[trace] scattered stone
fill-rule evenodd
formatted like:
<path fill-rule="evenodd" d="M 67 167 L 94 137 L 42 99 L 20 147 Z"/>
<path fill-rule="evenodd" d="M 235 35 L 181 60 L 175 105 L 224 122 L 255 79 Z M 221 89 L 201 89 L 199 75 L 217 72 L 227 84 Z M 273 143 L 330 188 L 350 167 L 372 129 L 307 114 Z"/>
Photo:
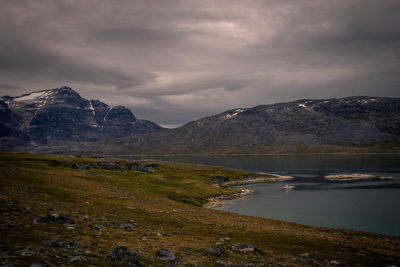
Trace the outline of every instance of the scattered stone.
<path fill-rule="evenodd" d="M 215 263 L 216 266 L 227 267 L 229 267 L 229 264 L 224 261 L 220 260 L 217 260 Z"/>
<path fill-rule="evenodd" d="M 91 225 L 89 226 L 96 230 L 104 231 L 107 229 L 102 225 L 97 225 L 99 224 L 95 225 Z"/>
<path fill-rule="evenodd" d="M 272 258 L 268 261 L 275 266 L 275 265 L 280 266 L 286 266 L 286 264 L 282 263 L 274 258 Z"/>
<path fill-rule="evenodd" d="M 37 261 L 32 264 L 31 267 L 54 267 L 54 265 L 47 261 L 41 259 Z"/>
<path fill-rule="evenodd" d="M 25 248 L 16 252 L 18 255 L 26 257 L 30 257 L 38 253 L 39 251 L 39 249 L 35 247 L 31 246 L 26 248 Z"/>
<path fill-rule="evenodd" d="M 231 246 L 232 250 L 243 252 L 255 252 L 260 251 L 257 248 L 252 245 L 245 243 L 237 243 Z"/>
<path fill-rule="evenodd" d="M 153 167 L 147 166 L 143 167 L 138 169 L 138 170 L 145 173 L 150 174 L 150 173 L 154 173 L 154 169 L 151 168 Z"/>
<path fill-rule="evenodd" d="M 40 216 L 38 219 L 38 221 L 47 222 L 54 222 L 64 224 L 68 223 L 69 224 L 75 224 L 75 221 L 66 214 L 52 213 L 50 214 L 49 214 L 44 217 Z"/>
<path fill-rule="evenodd" d="M 126 264 L 131 267 L 134 267 L 139 266 L 140 258 L 140 256 L 138 250 L 131 250 L 128 248 L 124 246 L 119 246 L 114 249 L 112 253 L 108 255 L 108 258 L 114 261 L 122 262 Z"/>
<path fill-rule="evenodd" d="M 64 225 L 67 229 L 72 230 L 77 229 L 75 228 L 80 228 L 80 225 L 75 224 L 65 223 Z"/>
<path fill-rule="evenodd" d="M 70 242 L 69 245 L 73 247 L 81 248 L 85 248 L 87 246 L 82 243 L 76 240 L 74 240 Z"/>
<path fill-rule="evenodd" d="M 0 267 L 12 267 L 13 265 L 9 260 L 5 259 L 0 259 Z"/>
<path fill-rule="evenodd" d="M 50 247 L 55 247 L 63 249 L 71 249 L 70 245 L 69 245 L 64 241 L 60 239 L 57 238 L 53 239 L 53 238 L 46 241 L 42 241 L 42 245 Z"/>
<path fill-rule="evenodd" d="M 211 179 L 214 183 L 215 182 L 221 183 L 228 182 L 229 180 L 226 176 L 222 175 L 219 175 L 214 177 Z"/>
<path fill-rule="evenodd" d="M 180 259 L 176 257 L 174 253 L 170 251 L 164 249 L 160 249 L 155 253 L 154 257 L 157 258 L 159 258 L 166 261 L 170 263 L 179 263 L 180 261 Z"/>
<path fill-rule="evenodd" d="M 81 255 L 90 253 L 91 252 L 86 253 L 84 250 L 80 249 L 74 249 L 73 252 L 74 255 Z"/>
<path fill-rule="evenodd" d="M 342 265 L 337 261 L 333 260 L 329 262 L 329 265 Z"/>
<path fill-rule="evenodd" d="M 223 240 L 227 242 L 230 242 L 232 240 L 228 237 L 223 237 Z"/>
<path fill-rule="evenodd" d="M 135 223 L 129 223 L 131 224 L 126 224 L 124 225 L 124 229 L 128 231 L 133 231 L 137 226 L 137 224 Z"/>
<path fill-rule="evenodd" d="M 88 165 L 76 163 L 74 163 L 68 166 L 69 167 L 75 169 L 81 170 L 86 169 L 90 169 L 90 166 Z"/>
<path fill-rule="evenodd" d="M 112 225 L 114 229 L 118 229 L 121 228 L 121 224 L 119 222 L 115 221 L 111 222 L 111 224 Z"/>
<path fill-rule="evenodd" d="M 68 262 L 72 263 L 77 262 L 81 262 L 86 260 L 86 258 L 82 256 L 71 256 L 68 258 Z"/>
<path fill-rule="evenodd" d="M 222 239 L 218 239 L 220 240 L 215 241 L 215 245 L 224 245 L 225 241 Z"/>
<path fill-rule="evenodd" d="M 308 253 L 304 253 L 300 255 L 300 257 L 305 258 L 310 258 L 310 254 Z"/>
<path fill-rule="evenodd" d="M 226 254 L 224 249 L 219 247 L 210 247 L 209 250 L 212 254 L 219 257 L 224 256 L 226 255 L 224 254 Z"/>

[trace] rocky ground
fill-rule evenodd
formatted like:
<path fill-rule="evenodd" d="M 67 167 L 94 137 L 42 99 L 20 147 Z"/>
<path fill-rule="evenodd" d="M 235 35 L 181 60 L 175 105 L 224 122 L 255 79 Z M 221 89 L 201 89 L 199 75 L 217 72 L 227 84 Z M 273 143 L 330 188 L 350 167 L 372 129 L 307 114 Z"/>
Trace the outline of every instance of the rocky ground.
<path fill-rule="evenodd" d="M 223 266 L 381 266 L 400 265 L 400 237 L 388 236 L 348 230 L 306 226 L 278 221 L 235 214 L 201 207 L 209 198 L 241 193 L 235 189 L 217 186 L 219 182 L 246 180 L 257 175 L 249 172 L 218 167 L 160 162 L 135 162 L 98 158 L 84 159 L 68 157 L 37 156 L 11 153 L 0 155 L 0 266 Z"/>

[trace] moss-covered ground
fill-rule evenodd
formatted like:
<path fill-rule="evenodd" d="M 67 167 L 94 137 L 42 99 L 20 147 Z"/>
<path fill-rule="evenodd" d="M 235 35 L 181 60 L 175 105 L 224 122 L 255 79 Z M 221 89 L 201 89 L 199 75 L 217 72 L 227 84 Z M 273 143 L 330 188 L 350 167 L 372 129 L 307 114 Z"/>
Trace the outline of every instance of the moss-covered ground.
<path fill-rule="evenodd" d="M 106 258 L 118 244 L 140 251 L 141 266 L 167 266 L 165 262 L 153 256 L 160 247 L 174 252 L 181 261 L 179 266 L 214 266 L 217 259 L 234 266 L 242 266 L 252 263 L 262 266 L 325 266 L 329 265 L 372 266 L 400 265 L 400 238 L 348 230 L 314 227 L 202 208 L 208 197 L 235 193 L 237 189 L 219 188 L 213 184 L 212 178 L 218 175 L 225 175 L 231 180 L 236 180 L 252 174 L 244 171 L 219 167 L 161 162 L 140 162 L 139 165 L 158 164 L 152 173 L 134 170 L 118 170 L 118 165 L 131 165 L 123 160 L 113 160 L 116 169 L 76 169 L 69 167 L 73 164 L 100 163 L 103 159 L 96 158 L 80 158 L 56 156 L 42 156 L 12 153 L 0 153 L 0 260 L 11 262 L 15 266 L 29 266 L 40 258 L 58 266 L 120 266 Z M 67 214 L 80 227 L 72 229 L 60 223 L 35 220 L 41 216 L 54 212 Z M 87 246 L 80 250 L 44 246 L 42 242 L 51 238 L 60 238 L 67 243 L 75 239 Z M 232 244 L 241 242 L 248 243 L 258 248 L 260 252 L 238 252 L 231 249 Z M 136 222 L 137 226 L 132 232 L 122 228 L 114 228 L 112 222 L 123 224 Z M 39 252 L 31 256 L 23 256 L 18 251 L 30 246 L 38 248 Z M 218 256 L 209 251 L 209 247 L 220 247 L 226 250 L 226 255 Z M 70 263 L 67 259 L 81 254 L 83 261 Z M 102 225 L 103 229 L 95 229 L 94 225 Z"/>

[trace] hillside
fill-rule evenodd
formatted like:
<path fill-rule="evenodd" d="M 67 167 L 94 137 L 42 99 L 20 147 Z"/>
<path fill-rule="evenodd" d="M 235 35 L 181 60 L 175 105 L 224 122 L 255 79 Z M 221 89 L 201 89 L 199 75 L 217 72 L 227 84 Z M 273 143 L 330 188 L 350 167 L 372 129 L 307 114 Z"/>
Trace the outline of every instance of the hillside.
<path fill-rule="evenodd" d="M 174 129 L 142 136 L 135 136 L 107 142 L 99 146 L 93 146 L 89 152 L 124 153 L 132 154 L 139 153 L 161 154 L 166 153 L 184 154 L 189 153 L 261 153 L 302 152 L 400 152 L 400 98 L 365 97 L 360 96 L 337 99 L 313 100 L 299 100 L 292 102 L 269 105 L 262 105 L 251 108 L 241 108 L 227 111 L 217 115 L 204 118 L 191 122 L 181 127 Z"/>
<path fill-rule="evenodd" d="M 92 142 L 128 136 L 134 134 L 142 134 L 162 130 L 160 126 L 152 122 L 144 120 L 139 120 L 134 116 L 130 110 L 122 106 L 111 107 L 101 101 L 84 99 L 76 92 L 70 88 L 65 86 L 60 88 L 43 90 L 15 97 L 5 96 L 0 99 L 0 136 L 1 140 L 0 145 L 4 147 L 13 147 L 22 144 L 23 146 L 32 145 L 47 145 L 66 144 L 88 142 Z"/>
<path fill-rule="evenodd" d="M 74 266 L 147 266 L 267 266 L 387 266 L 400 264 L 400 238 L 348 230 L 306 226 L 278 221 L 235 214 L 201 207 L 211 196 L 234 194 L 238 190 L 214 186 L 216 175 L 223 175 L 232 181 L 245 179 L 251 173 L 219 167 L 161 162 L 140 161 L 136 162 L 112 159 L 38 156 L 24 154 L 2 153 L 0 157 L 0 266 L 32 266 Z"/>

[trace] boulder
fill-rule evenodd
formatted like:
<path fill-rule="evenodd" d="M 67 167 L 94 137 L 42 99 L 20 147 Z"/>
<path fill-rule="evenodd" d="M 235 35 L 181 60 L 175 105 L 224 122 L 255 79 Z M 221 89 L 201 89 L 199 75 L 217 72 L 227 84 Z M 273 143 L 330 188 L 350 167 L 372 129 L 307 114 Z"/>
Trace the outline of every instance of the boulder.
<path fill-rule="evenodd" d="M 75 221 L 66 214 L 60 214 L 55 212 L 49 214 L 44 217 L 40 217 L 39 220 L 39 221 L 46 222 L 54 222 L 64 224 L 75 224 Z"/>
<path fill-rule="evenodd" d="M 214 256 L 216 256 L 220 257 L 225 255 L 226 254 L 224 249 L 219 247 L 210 247 L 209 250 Z"/>
<path fill-rule="evenodd" d="M 71 256 L 68 258 L 68 262 L 72 263 L 77 262 L 81 262 L 86 260 L 86 258 L 82 256 Z"/>
<path fill-rule="evenodd" d="M 215 263 L 216 266 L 227 267 L 229 267 L 229 264 L 224 261 L 220 260 L 217 260 Z"/>
<path fill-rule="evenodd" d="M 95 224 L 97 225 L 91 225 L 90 223 L 90 227 L 96 230 L 98 230 L 103 231 L 107 229 L 102 225 Z"/>
<path fill-rule="evenodd" d="M 69 245 L 64 241 L 60 239 L 56 238 L 53 238 L 46 241 L 42 241 L 42 245 L 44 246 L 53 247 L 64 249 L 71 249 L 70 245 Z"/>
<path fill-rule="evenodd" d="M 54 265 L 47 261 L 41 259 L 37 261 L 32 264 L 31 267 L 54 267 Z"/>
<path fill-rule="evenodd" d="M 114 249 L 112 253 L 108 255 L 108 258 L 113 261 L 121 262 L 131 267 L 134 267 L 139 266 L 140 260 L 140 256 L 138 250 L 131 250 L 128 248 L 124 246 L 119 246 Z"/>
<path fill-rule="evenodd" d="M 125 230 L 129 231 L 133 231 L 137 226 L 137 224 L 135 223 L 128 223 L 130 224 L 126 224 L 123 226 Z"/>
<path fill-rule="evenodd" d="M 30 246 L 30 247 L 25 248 L 16 252 L 18 255 L 26 257 L 30 257 L 38 253 L 39 251 L 39 249 L 35 247 Z"/>
<path fill-rule="evenodd" d="M 300 255 L 300 257 L 305 258 L 310 258 L 310 253 L 304 253 Z"/>
<path fill-rule="evenodd" d="M 82 243 L 76 240 L 74 240 L 72 241 L 68 244 L 72 247 L 80 248 L 84 248 L 87 246 Z"/>
<path fill-rule="evenodd" d="M 260 251 L 257 248 L 252 245 L 245 243 L 237 243 L 233 245 L 232 244 L 231 249 L 235 251 L 246 252 L 255 252 Z"/>
<path fill-rule="evenodd" d="M 114 229 L 118 229 L 121 228 L 121 224 L 119 222 L 115 221 L 111 222 L 111 224 L 112 225 Z"/>
<path fill-rule="evenodd" d="M 14 266 L 9 260 L 5 259 L 0 259 L 0 267 L 10 267 Z"/>
<path fill-rule="evenodd" d="M 169 263 L 179 263 L 180 261 L 180 259 L 176 257 L 174 253 L 170 251 L 164 249 L 160 249 L 155 253 L 154 258 L 158 258 L 163 260 Z"/>

